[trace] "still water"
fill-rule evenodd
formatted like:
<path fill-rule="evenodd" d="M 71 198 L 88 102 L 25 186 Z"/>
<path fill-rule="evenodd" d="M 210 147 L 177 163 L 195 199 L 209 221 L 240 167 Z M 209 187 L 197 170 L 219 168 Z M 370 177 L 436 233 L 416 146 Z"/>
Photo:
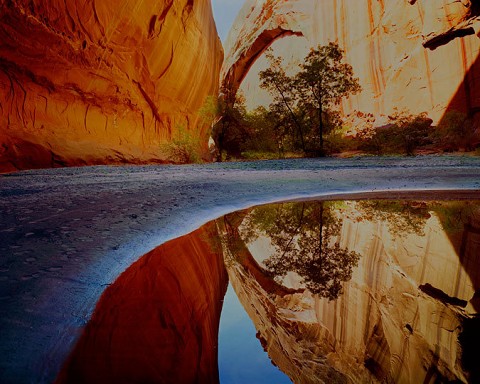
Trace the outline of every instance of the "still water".
<path fill-rule="evenodd" d="M 57 382 L 209 382 L 235 383 L 398 382 L 477 382 L 480 378 L 476 351 L 480 342 L 480 201 L 409 201 L 365 200 L 361 201 L 309 201 L 262 206 L 224 216 L 192 233 L 161 246 L 138 260 L 107 289 L 59 377 Z"/>

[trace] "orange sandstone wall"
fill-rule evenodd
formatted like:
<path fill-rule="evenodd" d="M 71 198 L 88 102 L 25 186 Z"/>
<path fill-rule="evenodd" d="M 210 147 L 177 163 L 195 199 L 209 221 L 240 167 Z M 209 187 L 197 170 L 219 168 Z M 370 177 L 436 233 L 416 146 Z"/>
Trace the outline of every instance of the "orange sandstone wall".
<path fill-rule="evenodd" d="M 208 127 L 202 125 L 197 114 L 207 95 L 216 93 L 223 52 L 212 16 L 210 0 L 109 1 L 81 0 L 0 1 L 0 171 L 24 168 L 82 164 L 163 161 L 167 159 L 163 144 L 169 142 L 181 127 L 194 134 L 205 152 L 209 134 Z"/>
<path fill-rule="evenodd" d="M 223 299 L 229 282 L 218 242 L 215 224 L 209 223 L 192 233 L 169 242 L 155 249 L 130 266 L 102 295 L 91 318 L 70 357 L 65 364 L 56 382 L 62 383 L 219 383 L 217 362 L 218 344 L 218 330 Z"/>
<path fill-rule="evenodd" d="M 478 65 L 474 66 L 480 49 L 478 9 L 478 2 L 466 0 L 458 1 L 440 0 L 433 2 L 425 0 L 268 0 L 259 1 L 247 0 L 230 33 L 226 46 L 226 57 L 222 72 L 222 80 L 237 88 L 256 57 L 274 40 L 268 38 L 272 31 L 284 31 L 281 37 L 287 35 L 287 31 L 304 37 L 287 37 L 277 41 L 279 52 L 294 52 L 300 61 L 305 55 L 305 46 L 310 47 L 336 40 L 346 51 L 346 61 L 351 64 L 363 87 L 362 93 L 346 101 L 343 106 L 345 114 L 357 110 L 372 113 L 376 116 L 390 114 L 394 108 L 407 109 L 414 113 L 427 112 L 437 123 L 448 108 L 462 111 L 474 115 L 480 107 L 480 83 Z M 251 84 L 246 89 L 248 100 L 250 90 L 258 88 Z M 258 43 L 264 44 L 261 50 Z"/>

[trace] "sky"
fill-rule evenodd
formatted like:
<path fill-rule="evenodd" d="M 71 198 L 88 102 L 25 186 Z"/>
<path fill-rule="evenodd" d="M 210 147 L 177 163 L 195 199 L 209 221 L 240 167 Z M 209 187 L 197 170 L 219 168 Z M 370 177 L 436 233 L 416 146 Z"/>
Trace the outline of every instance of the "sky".
<path fill-rule="evenodd" d="M 228 33 L 234 21 L 236 16 L 243 5 L 245 1 L 243 0 L 211 0 L 213 9 L 214 17 L 216 22 L 218 33 L 220 37 L 222 42 L 225 43 Z"/>
<path fill-rule="evenodd" d="M 242 384 L 246 383 L 253 384 L 273 383 L 278 384 L 291 384 L 291 380 L 275 366 L 273 365 L 256 336 L 256 330 L 253 323 L 244 309 L 230 284 L 225 297 L 221 316 L 219 334 L 219 350 L 218 359 L 220 382 L 223 384 Z"/>

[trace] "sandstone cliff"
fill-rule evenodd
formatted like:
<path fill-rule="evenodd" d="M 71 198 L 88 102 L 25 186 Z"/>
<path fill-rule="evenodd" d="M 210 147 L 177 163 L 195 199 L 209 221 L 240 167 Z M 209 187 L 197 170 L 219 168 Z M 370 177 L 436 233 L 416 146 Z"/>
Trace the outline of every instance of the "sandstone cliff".
<path fill-rule="evenodd" d="M 223 300 L 228 282 L 222 256 L 215 244 L 216 228 L 212 222 L 190 234 L 166 243 L 144 256 L 125 271 L 112 286 L 108 287 L 97 304 L 95 311 L 70 357 L 64 366 L 56 382 L 62 383 L 90 383 L 94 382 L 115 383 L 215 383 L 219 382 L 217 362 L 218 329 Z"/>
<path fill-rule="evenodd" d="M 478 10 L 478 2 L 473 0 L 451 1 L 443 0 L 433 3 L 426 0 L 384 0 L 380 1 L 364 0 L 268 0 L 258 1 L 248 0 L 237 18 L 228 38 L 222 76 L 223 83 L 237 89 L 253 63 L 273 41 L 276 55 L 293 56 L 297 61 L 306 56 L 310 47 L 336 40 L 346 52 L 346 61 L 351 64 L 363 87 L 363 92 L 344 102 L 343 109 L 346 114 L 356 110 L 371 113 L 377 117 L 390 114 L 395 107 L 416 113 L 425 112 L 437 123 L 448 108 L 467 113 L 472 116 L 479 111 L 480 103 L 479 71 L 478 55 L 480 47 Z M 258 77 L 255 73 L 250 75 L 243 86 L 247 100 L 258 93 Z"/>
<path fill-rule="evenodd" d="M 20 0 L 0 2 L 0 171 L 24 168 L 82 164 L 165 161 L 168 156 L 163 146 L 185 130 L 202 151 L 206 151 L 209 127 L 202 125 L 197 113 L 207 95 L 217 93 L 218 75 L 222 59 L 222 49 L 213 20 L 210 0 L 112 1 L 78 0 Z"/>
<path fill-rule="evenodd" d="M 365 210 L 358 210 L 358 203 L 349 202 L 338 214 L 342 221 L 339 239 L 342 247 L 360 253 L 361 257 L 350 282 L 344 284 L 344 294 L 333 302 L 299 288 L 299 281 L 292 277 L 289 283 L 298 292 L 287 292 L 293 288 L 279 288 L 275 283 L 265 284 L 265 277 L 259 278 L 259 264 L 254 261 L 264 258 L 265 254 L 257 254 L 254 243 L 248 243 L 249 254 L 242 239 L 242 229 L 234 224 L 224 231 L 227 260 L 226 264 L 231 283 L 258 331 L 258 337 L 274 363 L 296 383 L 338 382 L 384 382 L 467 381 L 465 369 L 468 357 L 463 355 L 457 338 L 465 327 L 461 320 L 466 313 L 478 314 L 478 306 L 475 302 L 480 282 L 480 276 L 475 265 L 478 261 L 480 239 L 478 230 L 480 214 L 477 207 L 466 220 L 467 224 L 447 233 L 444 228 L 449 226 L 445 218 L 434 213 L 421 225 L 421 233 L 399 231 L 399 225 L 392 231 L 391 222 L 381 217 L 365 219 Z M 268 249 L 264 242 L 261 250 Z"/>

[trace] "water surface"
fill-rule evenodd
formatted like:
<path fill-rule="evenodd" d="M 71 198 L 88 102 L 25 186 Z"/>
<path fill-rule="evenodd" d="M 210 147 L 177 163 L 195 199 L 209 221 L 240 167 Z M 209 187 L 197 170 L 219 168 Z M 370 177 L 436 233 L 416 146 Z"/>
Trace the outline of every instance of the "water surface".
<path fill-rule="evenodd" d="M 261 206 L 224 216 L 188 235 L 170 242 L 149 253 L 130 267 L 104 294 L 74 351 L 62 371 L 58 381 L 101 379 L 107 381 L 262 383 L 281 382 L 309 383 L 314 382 L 476 382 L 479 378 L 475 350 L 479 342 L 480 272 L 480 201 L 361 200 L 357 201 L 308 201 Z"/>

